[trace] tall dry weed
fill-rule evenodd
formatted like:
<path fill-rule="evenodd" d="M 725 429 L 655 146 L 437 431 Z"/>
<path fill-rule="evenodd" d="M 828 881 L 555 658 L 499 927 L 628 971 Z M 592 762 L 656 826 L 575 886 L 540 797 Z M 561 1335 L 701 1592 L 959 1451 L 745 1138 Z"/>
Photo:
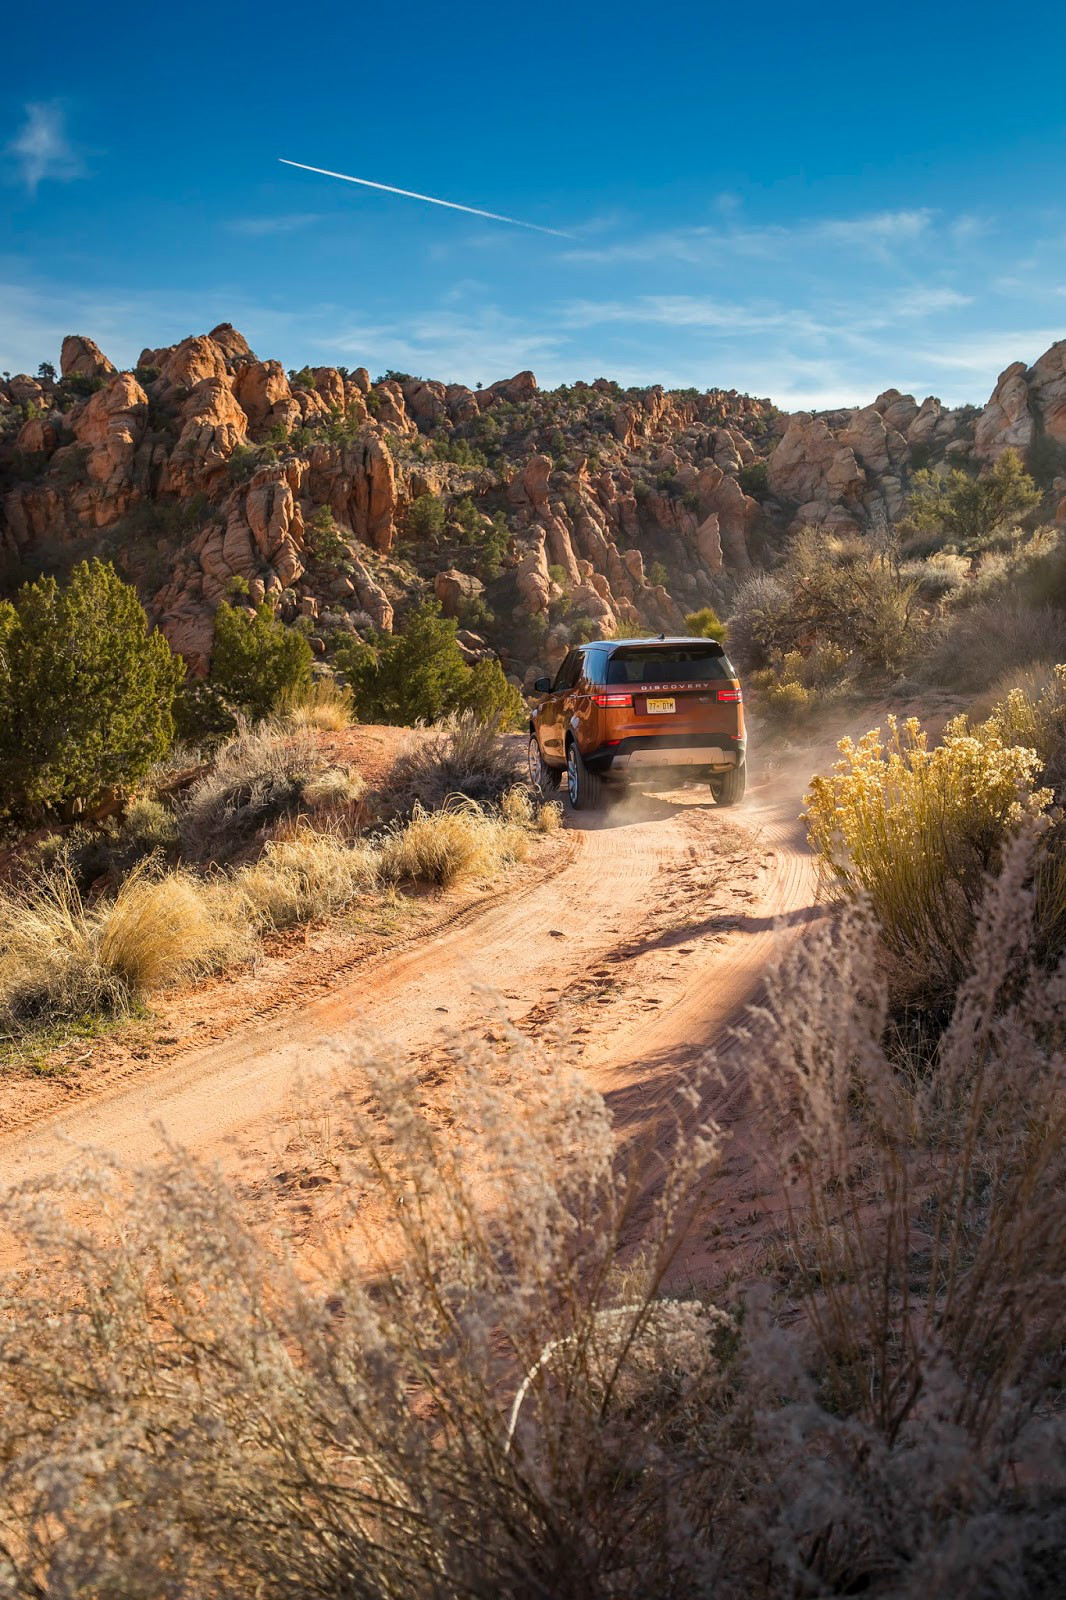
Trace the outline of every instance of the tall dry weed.
<path fill-rule="evenodd" d="M 1050 975 L 1034 962 L 1033 832 L 1028 829 L 1011 843 L 975 930 L 969 972 L 931 1063 L 887 1054 L 884 1045 L 887 1002 L 879 933 L 867 907 L 850 909 L 836 925 L 814 933 L 771 980 L 767 1002 L 748 1031 L 763 1130 L 787 1200 L 787 1243 L 780 1288 L 803 1309 L 803 1357 L 792 1369 L 793 1400 L 771 1419 L 776 1474 L 765 1508 L 796 1536 L 791 1565 L 801 1593 L 1052 1594 L 1054 1564 L 1065 1547 L 1062 1387 L 1066 1376 L 1066 1228 L 1061 1202 L 1066 1176 L 1066 969 Z"/>

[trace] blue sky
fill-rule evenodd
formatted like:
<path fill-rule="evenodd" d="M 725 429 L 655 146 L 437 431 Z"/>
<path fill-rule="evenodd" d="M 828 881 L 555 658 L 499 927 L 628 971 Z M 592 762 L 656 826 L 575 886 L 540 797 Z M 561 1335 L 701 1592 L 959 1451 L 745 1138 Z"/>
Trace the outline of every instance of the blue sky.
<path fill-rule="evenodd" d="M 335 362 L 485 384 L 527 366 L 546 384 L 605 375 L 626 383 L 738 387 L 794 408 L 869 400 L 885 386 L 981 403 L 1007 361 L 1034 358 L 1066 329 L 1066 107 L 1059 86 L 1066 45 L 1066 7 L 1038 0 L 1015 14 L 978 4 L 849 6 L 563 5 L 251 6 L 75 6 L 60 0 L 46 14 L 20 6 L 8 20 L 0 103 L 0 370 L 35 370 L 70 331 L 93 335 L 116 362 L 230 319 L 260 353 L 293 365 Z M 561 239 L 280 166 L 279 156 L 377 180 L 562 230 Z"/>

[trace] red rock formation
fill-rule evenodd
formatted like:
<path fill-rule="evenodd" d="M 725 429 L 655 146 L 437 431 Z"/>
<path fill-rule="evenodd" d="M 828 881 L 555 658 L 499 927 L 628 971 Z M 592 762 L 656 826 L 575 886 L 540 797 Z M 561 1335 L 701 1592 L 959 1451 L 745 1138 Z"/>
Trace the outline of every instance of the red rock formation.
<path fill-rule="evenodd" d="M 77 376 L 94 377 L 111 375 L 116 369 L 93 340 L 84 336 L 69 335 L 64 338 L 61 351 L 60 368 L 62 377 Z"/>

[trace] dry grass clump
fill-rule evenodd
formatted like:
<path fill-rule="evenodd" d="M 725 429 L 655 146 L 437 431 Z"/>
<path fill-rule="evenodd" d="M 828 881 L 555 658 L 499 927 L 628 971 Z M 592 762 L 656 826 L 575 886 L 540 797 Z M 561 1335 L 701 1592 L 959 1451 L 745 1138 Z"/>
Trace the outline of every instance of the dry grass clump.
<path fill-rule="evenodd" d="M 217 1178 L 176 1151 L 162 1167 L 131 1176 L 90 1170 L 41 1195 L 32 1184 L 3 1207 L 26 1255 L 0 1315 L 0 1590 L 15 1600 L 81 1594 L 404 1600 L 547 1596 L 555 1600 L 780 1600 L 781 1596 L 864 1594 L 887 1600 L 1056 1596 L 1066 1553 L 1065 1393 L 1066 978 L 1031 966 L 1030 838 L 1017 838 L 984 905 L 950 1024 L 930 1063 L 886 1054 L 883 952 L 869 911 L 857 908 L 793 946 L 743 1030 L 760 1109 L 759 1141 L 778 1176 L 783 1217 L 776 1282 L 747 1289 L 742 1316 L 715 1307 L 716 1294 L 667 1299 L 668 1275 L 689 1222 L 712 1226 L 717 1133 L 702 1117 L 700 1087 L 681 1085 L 684 1115 L 652 1168 L 619 1156 L 608 1110 L 584 1078 L 501 1022 L 498 1043 L 463 1041 L 433 1114 L 419 1072 L 391 1059 L 342 1064 L 351 1097 L 332 1104 L 336 1149 L 356 1152 L 338 1171 L 339 1223 L 313 1274 L 277 1260 Z M 69 1195 L 99 1220 L 92 1235 L 67 1216 Z"/>
<path fill-rule="evenodd" d="M 544 834 L 553 832 L 561 827 L 563 814 L 561 805 L 557 802 L 543 800 L 541 796 L 527 785 L 516 785 L 504 793 L 499 802 L 500 815 L 507 822 L 514 823 L 525 831 Z"/>
<path fill-rule="evenodd" d="M 926 682 L 976 692 L 1009 674 L 1041 661 L 1066 659 L 1066 611 L 1047 604 L 1034 606 L 1006 596 L 1002 600 L 978 602 L 963 610 L 951 612 L 932 628 L 914 671 Z"/>
<path fill-rule="evenodd" d="M 1015 746 L 994 718 L 972 730 L 964 717 L 949 723 L 941 744 L 930 750 L 926 734 L 914 718 L 900 726 L 890 717 L 887 748 L 877 728 L 855 743 L 847 738 L 838 745 L 842 756 L 829 776 L 813 778 L 806 802 L 807 833 L 833 884 L 847 897 L 867 896 L 895 962 L 898 989 L 933 1006 L 952 994 L 969 964 L 973 928 L 989 872 L 997 870 L 1005 843 L 1025 818 L 1039 817 L 1051 803 L 1051 791 L 1037 787 L 1042 763 L 1034 750 Z"/>
<path fill-rule="evenodd" d="M 483 809 L 472 800 L 456 797 L 437 810 L 428 810 L 416 801 L 409 821 L 385 833 L 378 846 L 381 876 L 388 881 L 409 881 L 447 887 L 469 878 L 485 878 L 525 857 L 529 847 L 527 820 L 516 821 L 502 814 Z"/>
<path fill-rule="evenodd" d="M 69 871 L 58 869 L 37 883 L 0 894 L 0 1024 L 13 1035 L 33 1026 L 83 1018 L 86 1014 L 123 1015 L 151 991 L 188 973 L 217 965 L 244 945 L 240 929 L 220 913 L 215 896 L 188 874 L 176 871 L 157 878 L 137 869 L 126 878 L 114 898 L 87 905 Z"/>
<path fill-rule="evenodd" d="M 237 904 L 246 909 L 257 927 L 280 930 L 321 918 L 347 908 L 358 896 L 375 888 L 378 875 L 377 855 L 369 846 L 302 827 L 289 838 L 270 841 L 258 861 L 237 873 L 231 881 Z"/>
<path fill-rule="evenodd" d="M 515 738 L 502 735 L 497 722 L 485 722 L 469 711 L 450 716 L 405 750 L 394 767 L 389 786 L 389 798 L 400 814 L 411 814 L 417 804 L 428 810 L 443 807 L 452 796 L 461 795 L 482 805 L 498 804 L 504 794 L 518 782 L 521 772 L 521 754 Z"/>
<path fill-rule="evenodd" d="M 266 726 L 242 729 L 221 748 L 211 771 L 192 787 L 183 803 L 179 818 L 185 856 L 199 862 L 225 863 L 267 836 L 279 823 L 309 810 L 338 810 L 357 802 L 363 786 L 358 776 L 324 762 L 306 728 L 289 736 L 279 735 L 278 730 Z"/>
<path fill-rule="evenodd" d="M 352 724 L 354 716 L 351 690 L 331 678 L 318 678 L 285 691 L 278 704 L 274 716 L 275 724 L 283 729 L 311 729 L 330 732 L 344 730 Z"/>

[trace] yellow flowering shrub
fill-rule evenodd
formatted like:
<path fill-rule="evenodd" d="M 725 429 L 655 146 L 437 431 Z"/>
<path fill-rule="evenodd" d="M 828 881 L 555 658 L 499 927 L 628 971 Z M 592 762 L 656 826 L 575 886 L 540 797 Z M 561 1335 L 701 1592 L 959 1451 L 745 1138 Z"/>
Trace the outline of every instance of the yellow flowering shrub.
<path fill-rule="evenodd" d="M 953 991 L 966 969 L 972 932 L 989 876 L 999 865 L 1004 842 L 1027 816 L 1041 816 L 1052 802 L 1051 790 L 1034 788 L 1043 764 L 1036 750 L 1011 744 L 994 718 L 974 728 L 961 716 L 947 726 L 942 743 L 930 749 L 927 734 L 915 718 L 900 724 L 890 717 L 887 743 L 879 728 L 839 744 L 841 758 L 828 776 L 815 777 L 805 801 L 808 836 L 831 881 L 848 898 L 867 896 L 879 921 L 888 950 L 898 959 L 897 987 L 931 1002 Z"/>

